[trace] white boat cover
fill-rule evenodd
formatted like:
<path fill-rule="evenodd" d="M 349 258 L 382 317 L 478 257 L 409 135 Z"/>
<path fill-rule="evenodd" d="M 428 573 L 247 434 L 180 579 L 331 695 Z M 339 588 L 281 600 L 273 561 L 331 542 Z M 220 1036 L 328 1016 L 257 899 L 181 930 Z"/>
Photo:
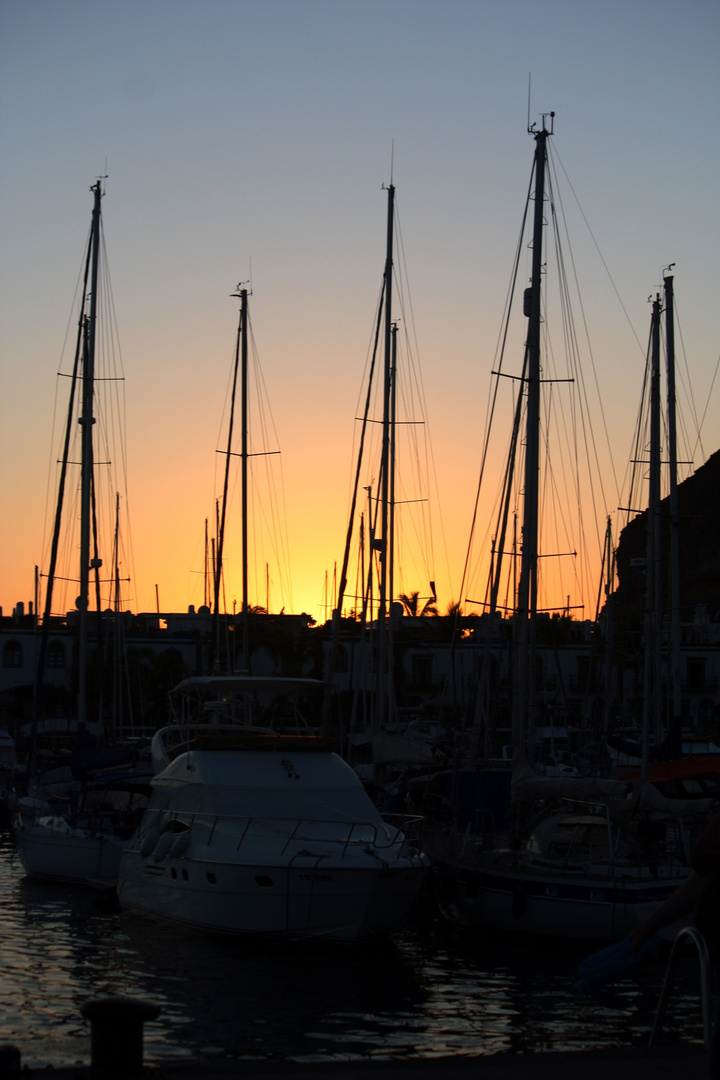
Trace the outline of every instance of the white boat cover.
<path fill-rule="evenodd" d="M 524 755 L 518 754 L 513 763 L 511 790 L 511 800 L 516 801 L 532 801 L 538 799 L 567 798 L 583 800 L 598 800 L 605 801 L 625 798 L 629 789 L 628 783 L 621 781 L 589 777 L 537 776 Z"/>
<path fill-rule="evenodd" d="M 182 753 L 152 780 L 153 794 L 151 806 L 186 813 L 246 817 L 382 824 L 382 818 L 353 770 L 335 754 L 307 752 L 292 754 L 263 751 L 243 751 L 235 753 L 219 750 L 201 750 Z"/>

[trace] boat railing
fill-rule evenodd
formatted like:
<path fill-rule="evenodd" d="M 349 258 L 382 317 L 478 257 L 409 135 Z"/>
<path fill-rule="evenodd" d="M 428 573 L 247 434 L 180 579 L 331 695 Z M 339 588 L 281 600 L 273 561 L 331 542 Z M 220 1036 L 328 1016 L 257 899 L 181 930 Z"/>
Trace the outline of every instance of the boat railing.
<path fill-rule="evenodd" d="M 403 851 L 408 848 L 413 854 L 423 847 L 423 839 L 426 822 L 424 815 L 418 815 L 383 813 L 382 816 L 385 823 L 396 829 L 398 839 L 403 838 Z"/>
<path fill-rule="evenodd" d="M 228 834 L 232 834 L 235 850 L 240 852 L 260 836 L 265 839 L 273 835 L 280 843 L 280 853 L 285 854 L 293 841 L 312 841 L 330 845 L 344 858 L 351 850 L 363 847 L 379 852 L 392 851 L 395 857 L 418 854 L 423 817 L 404 815 L 383 815 L 383 822 L 361 821 L 346 821 L 335 819 L 289 818 L 248 815 L 216 814 L 197 812 L 168 811 L 160 808 L 146 809 L 144 824 L 138 833 L 137 842 L 149 854 L 153 849 L 147 841 L 156 833 L 158 839 L 165 833 L 192 834 L 207 847 L 227 840 Z"/>
<path fill-rule="evenodd" d="M 700 982 L 704 1047 L 709 1052 L 712 1032 L 711 1005 L 712 988 L 709 955 L 705 939 L 695 926 L 685 926 L 677 933 L 669 957 L 655 1019 L 648 1045 L 653 1046 L 659 1034 L 664 1019 L 676 964 L 680 953 L 679 946 L 684 939 L 688 939 L 696 946 L 700 968 Z"/>

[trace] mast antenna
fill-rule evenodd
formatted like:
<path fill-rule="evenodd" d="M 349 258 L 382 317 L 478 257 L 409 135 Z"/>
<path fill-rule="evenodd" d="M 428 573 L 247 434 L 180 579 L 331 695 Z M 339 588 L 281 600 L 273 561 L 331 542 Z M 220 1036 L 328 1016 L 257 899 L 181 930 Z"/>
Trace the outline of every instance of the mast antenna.
<path fill-rule="evenodd" d="M 531 72 L 528 75 L 528 96 L 527 119 L 527 128 L 528 132 L 532 131 L 530 120 L 531 110 L 530 106 L 531 98 Z"/>
<path fill-rule="evenodd" d="M 108 177 L 107 164 L 107 157 L 105 160 L 105 171 L 96 177 L 96 185 L 93 185 L 90 190 L 93 191 L 97 185 L 102 197 L 106 194 L 104 182 Z"/>

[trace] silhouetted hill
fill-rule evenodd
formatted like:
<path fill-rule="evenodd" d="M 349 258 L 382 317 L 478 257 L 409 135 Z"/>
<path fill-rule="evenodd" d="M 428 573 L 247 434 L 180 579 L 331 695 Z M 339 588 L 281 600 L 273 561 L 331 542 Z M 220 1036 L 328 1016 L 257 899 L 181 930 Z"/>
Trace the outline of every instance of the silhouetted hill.
<path fill-rule="evenodd" d="M 691 620 L 697 605 L 704 605 L 708 616 L 713 620 L 720 618 L 720 450 L 678 487 L 681 619 Z M 636 615 L 644 612 L 645 596 L 645 568 L 631 565 L 634 559 L 645 559 L 647 551 L 647 509 L 629 523 L 621 533 L 617 551 L 618 587 L 614 596 L 619 614 Z M 665 498 L 661 505 L 662 522 L 661 527 L 662 574 L 665 609 L 667 605 L 669 578 L 669 548 L 670 522 L 669 499 Z"/>

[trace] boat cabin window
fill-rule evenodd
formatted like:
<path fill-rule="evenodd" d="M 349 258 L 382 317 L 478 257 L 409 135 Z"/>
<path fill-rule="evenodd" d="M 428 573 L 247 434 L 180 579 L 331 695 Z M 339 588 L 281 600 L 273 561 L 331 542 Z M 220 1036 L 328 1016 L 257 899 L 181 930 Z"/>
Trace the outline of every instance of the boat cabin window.
<path fill-rule="evenodd" d="M 547 840 L 547 845 L 544 851 L 541 838 L 535 834 L 529 841 L 527 850 L 537 854 L 541 853 L 554 858 L 587 859 L 591 854 L 597 857 L 607 856 L 609 852 L 609 841 L 607 824 L 604 820 L 590 821 L 569 821 L 558 822 Z"/>

